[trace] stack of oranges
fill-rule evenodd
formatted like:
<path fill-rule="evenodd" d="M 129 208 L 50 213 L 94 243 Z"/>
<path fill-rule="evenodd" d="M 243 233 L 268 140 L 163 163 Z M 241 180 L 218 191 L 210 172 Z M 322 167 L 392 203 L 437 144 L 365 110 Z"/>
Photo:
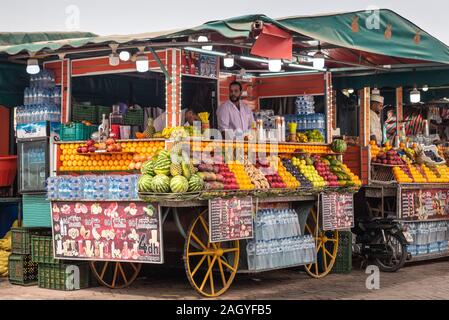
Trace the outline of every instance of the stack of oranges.
<path fill-rule="evenodd" d="M 77 153 L 77 148 L 83 145 L 78 143 L 65 143 L 60 145 L 60 164 L 59 171 L 72 171 L 76 172 L 89 171 L 115 171 L 138 170 L 143 162 L 152 157 L 159 149 L 163 149 L 165 145 L 164 141 L 137 141 L 135 142 L 121 142 L 122 152 L 115 154 L 98 154 L 96 153 L 82 154 Z M 134 163 L 134 166 L 130 165 Z"/>
<path fill-rule="evenodd" d="M 132 161 L 133 155 L 131 154 L 124 154 L 120 153 L 114 154 L 77 154 L 77 148 L 82 144 L 63 144 L 59 146 L 61 150 L 60 161 L 60 171 L 115 171 L 128 170 L 128 164 Z"/>

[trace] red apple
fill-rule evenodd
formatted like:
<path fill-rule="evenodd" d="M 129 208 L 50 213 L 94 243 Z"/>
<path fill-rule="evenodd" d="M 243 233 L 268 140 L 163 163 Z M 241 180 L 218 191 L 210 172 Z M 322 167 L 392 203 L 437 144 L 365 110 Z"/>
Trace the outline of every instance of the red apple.
<path fill-rule="evenodd" d="M 86 144 L 88 147 L 94 146 L 95 142 L 95 141 L 91 139 L 87 141 Z"/>
<path fill-rule="evenodd" d="M 97 150 L 96 149 L 94 146 L 89 146 L 88 148 L 88 152 L 93 153 Z"/>

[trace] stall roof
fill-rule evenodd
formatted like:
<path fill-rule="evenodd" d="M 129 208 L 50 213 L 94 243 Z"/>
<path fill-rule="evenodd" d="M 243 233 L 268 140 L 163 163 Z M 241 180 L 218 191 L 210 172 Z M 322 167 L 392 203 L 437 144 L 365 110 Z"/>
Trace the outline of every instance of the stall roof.
<path fill-rule="evenodd" d="M 254 44 L 255 39 L 251 36 L 253 23 L 259 21 L 272 24 L 292 34 L 294 40 L 293 45 L 294 52 L 300 54 L 306 54 L 317 50 L 317 46 L 309 41 L 318 39 L 328 59 L 328 67 L 339 67 L 347 65 L 374 66 L 417 64 L 427 62 L 443 64 L 449 64 L 449 47 L 405 18 L 388 9 L 382 9 L 376 12 L 362 11 L 312 16 L 299 16 L 277 19 L 273 19 L 261 14 L 241 16 L 223 20 L 212 21 L 190 29 L 166 31 L 132 35 L 114 36 L 96 36 L 90 33 L 87 37 L 58 40 L 48 40 L 8 45 L 0 45 L 0 53 L 14 55 L 27 51 L 36 52 L 47 52 L 63 51 L 70 48 L 79 48 L 85 46 L 93 47 L 113 43 L 135 45 L 145 42 L 182 41 L 189 41 L 188 37 L 207 34 L 212 41 L 224 42 L 226 49 L 233 47 L 240 49 L 236 43 Z"/>
<path fill-rule="evenodd" d="M 56 41 L 64 39 L 70 39 L 91 37 L 95 37 L 98 35 L 88 32 L 0 32 L 0 46 L 12 46 L 25 45 L 37 42 L 39 43 L 43 42 Z"/>

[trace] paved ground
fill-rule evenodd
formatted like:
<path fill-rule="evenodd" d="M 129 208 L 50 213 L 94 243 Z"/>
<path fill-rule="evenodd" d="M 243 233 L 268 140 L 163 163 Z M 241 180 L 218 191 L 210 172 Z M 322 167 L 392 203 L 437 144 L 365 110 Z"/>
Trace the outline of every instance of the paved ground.
<path fill-rule="evenodd" d="M 356 299 L 374 299 L 378 300 L 387 299 L 449 299 L 449 260 L 442 260 L 435 262 L 428 262 L 407 267 L 395 274 L 380 274 L 380 290 L 367 290 L 365 284 L 367 277 L 363 270 L 354 270 L 350 275 L 340 275 L 332 274 L 323 279 L 318 280 L 309 278 L 305 273 L 292 270 L 284 270 L 257 275 L 257 279 L 246 275 L 238 275 L 231 289 L 220 299 Z M 37 287 L 28 287 L 12 286 L 5 279 L 0 279 L 0 299 L 143 299 L 197 299 L 201 298 L 191 288 L 182 271 L 178 270 L 171 270 L 162 274 L 157 272 L 157 277 L 138 279 L 130 288 L 121 290 L 110 290 L 103 287 L 99 287 L 73 292 L 65 292 L 41 289 Z"/>

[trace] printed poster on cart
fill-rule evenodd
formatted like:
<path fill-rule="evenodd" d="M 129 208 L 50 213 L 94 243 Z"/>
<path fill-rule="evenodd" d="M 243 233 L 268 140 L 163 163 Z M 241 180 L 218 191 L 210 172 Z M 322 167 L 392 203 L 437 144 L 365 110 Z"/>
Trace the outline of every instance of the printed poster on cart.
<path fill-rule="evenodd" d="M 73 260 L 111 261 L 124 262 L 133 262 L 159 264 L 163 264 L 163 245 L 160 210 L 157 203 L 131 202 L 52 202 L 52 223 L 55 258 Z"/>
<path fill-rule="evenodd" d="M 436 219 L 449 216 L 449 189 L 419 189 L 417 190 L 401 190 L 401 217 L 405 219 L 424 220 L 436 218 Z"/>
<path fill-rule="evenodd" d="M 322 220 L 323 230 L 337 230 L 348 229 L 354 227 L 354 213 L 353 194 L 345 194 L 334 192 L 333 193 L 323 194 L 321 195 L 322 211 Z"/>
<path fill-rule="evenodd" d="M 241 198 L 233 197 L 235 198 L 223 199 L 219 198 L 210 200 L 209 203 L 209 236 L 210 242 L 219 242 L 253 238 L 254 215 L 253 208 L 253 202 L 251 197 Z"/>

